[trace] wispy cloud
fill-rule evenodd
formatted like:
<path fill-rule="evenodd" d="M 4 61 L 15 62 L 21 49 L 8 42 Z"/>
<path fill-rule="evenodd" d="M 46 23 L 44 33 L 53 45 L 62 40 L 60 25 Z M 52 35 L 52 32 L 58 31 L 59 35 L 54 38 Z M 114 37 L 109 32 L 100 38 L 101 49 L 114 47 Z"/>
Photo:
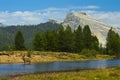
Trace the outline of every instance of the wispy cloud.
<path fill-rule="evenodd" d="M 40 15 L 36 12 L 24 11 L 25 12 L 17 11 L 15 12 L 0 12 L 0 22 L 7 25 L 16 24 L 35 24 L 41 21 L 41 20 L 38 16 Z"/>
<path fill-rule="evenodd" d="M 89 13 L 87 14 L 91 15 L 107 23 L 108 24 L 112 25 L 110 26 L 115 26 L 120 27 L 120 12 L 111 12 L 97 11 L 93 11 L 89 10 L 84 12 Z"/>
<path fill-rule="evenodd" d="M 82 6 L 74 7 L 70 7 L 70 9 L 99 9 L 101 7 L 93 5 L 88 5 L 90 6 Z"/>
<path fill-rule="evenodd" d="M 85 7 L 88 9 L 99 9 L 100 7 L 92 5 Z"/>
<path fill-rule="evenodd" d="M 9 12 L 5 11 L 7 12 L 0 12 L 0 23 L 2 23 L 7 25 L 11 25 L 15 24 L 13 25 L 22 24 L 39 24 L 39 23 L 47 21 L 49 18 L 53 18 L 63 20 L 63 19 L 65 16 L 67 12 L 63 11 L 64 10 L 58 11 L 60 10 L 55 11 L 57 10 L 53 11 L 47 10 L 44 10 L 40 11 L 21 11 Z"/>
<path fill-rule="evenodd" d="M 111 25 L 118 26 L 120 25 L 120 12 L 107 12 L 101 11 L 97 11 L 95 10 L 101 8 L 98 6 L 90 5 L 88 6 L 72 6 L 64 8 L 57 8 L 53 7 L 41 10 L 31 11 L 20 11 L 10 12 L 6 11 L 0 12 L 0 22 L 7 25 L 12 25 L 10 24 L 14 25 L 13 24 L 15 25 L 20 24 L 38 24 L 44 22 L 45 22 L 50 18 L 61 20 L 65 20 L 64 19 L 67 13 L 74 12 L 78 12 L 82 11 L 83 13 L 83 11 L 87 13 L 96 17 L 97 18 L 102 20 Z"/>
<path fill-rule="evenodd" d="M 99 9 L 101 7 L 93 5 L 88 5 L 90 6 L 72 6 L 65 8 L 58 8 L 52 7 L 42 10 L 43 11 L 62 11 L 60 10 L 65 11 L 73 10 L 84 9 Z"/>

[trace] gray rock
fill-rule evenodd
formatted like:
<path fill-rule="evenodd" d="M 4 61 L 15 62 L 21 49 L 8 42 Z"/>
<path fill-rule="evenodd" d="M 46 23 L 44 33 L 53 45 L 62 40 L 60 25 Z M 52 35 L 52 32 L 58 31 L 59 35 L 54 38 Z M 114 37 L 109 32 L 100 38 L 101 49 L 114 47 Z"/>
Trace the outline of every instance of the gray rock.
<path fill-rule="evenodd" d="M 100 43 L 101 43 L 104 47 L 106 43 L 106 39 L 108 31 L 111 27 L 113 27 L 116 32 L 120 34 L 120 29 L 115 27 L 109 25 L 103 22 L 102 21 L 95 18 L 91 16 L 86 14 L 87 13 L 76 12 L 72 13 L 71 13 L 67 15 L 63 23 L 61 24 L 66 28 L 67 25 L 72 26 L 70 27 L 74 30 L 77 29 L 77 28 L 80 24 L 82 27 L 82 29 L 85 25 L 89 25 L 89 26 L 91 30 L 93 35 L 97 36 L 97 38 L 98 38 Z"/>
<path fill-rule="evenodd" d="M 52 19 L 48 19 L 48 22 L 50 22 L 54 24 L 54 23 L 61 24 L 62 22 L 58 20 Z"/>

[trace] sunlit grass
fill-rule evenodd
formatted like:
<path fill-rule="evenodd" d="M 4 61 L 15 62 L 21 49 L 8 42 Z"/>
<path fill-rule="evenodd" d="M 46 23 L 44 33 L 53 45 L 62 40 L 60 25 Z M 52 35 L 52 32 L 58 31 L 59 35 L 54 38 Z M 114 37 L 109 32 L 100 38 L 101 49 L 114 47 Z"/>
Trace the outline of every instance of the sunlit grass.
<path fill-rule="evenodd" d="M 112 59 L 115 57 L 107 55 L 102 55 L 98 54 L 95 56 L 88 56 L 82 55 L 79 53 L 74 53 L 60 52 L 46 52 L 32 51 L 31 54 L 31 62 L 34 63 L 47 62 L 62 61 L 72 61 L 87 60 L 99 60 L 108 59 Z M 22 56 L 22 54 L 25 54 L 27 57 L 27 53 L 29 52 L 25 51 L 3 51 L 5 52 L 0 52 L 0 54 L 4 54 L 2 55 L 0 55 L 0 63 L 23 63 Z"/>
<path fill-rule="evenodd" d="M 116 68 L 103 69 L 95 70 L 84 70 L 76 72 L 77 71 L 69 72 L 59 72 L 45 73 L 28 74 L 28 75 L 21 76 L 5 79 L 2 80 L 120 80 L 120 67 L 118 67 Z"/>

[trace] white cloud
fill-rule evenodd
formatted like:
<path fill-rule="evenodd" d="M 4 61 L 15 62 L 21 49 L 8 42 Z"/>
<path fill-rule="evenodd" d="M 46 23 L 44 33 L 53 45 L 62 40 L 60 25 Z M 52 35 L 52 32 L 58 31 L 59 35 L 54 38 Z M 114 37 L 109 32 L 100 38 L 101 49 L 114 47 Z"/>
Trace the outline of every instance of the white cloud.
<path fill-rule="evenodd" d="M 85 9 L 99 9 L 101 7 L 93 5 L 88 5 L 90 6 L 72 6 L 65 8 L 58 8 L 52 7 L 45 9 L 44 10 L 45 11 L 67 11 L 72 10 Z M 43 10 L 42 10 L 42 11 L 43 11 Z"/>
<path fill-rule="evenodd" d="M 92 5 L 88 6 L 87 5 L 86 9 L 99 9 L 100 7 Z"/>
<path fill-rule="evenodd" d="M 93 5 L 88 5 L 90 6 L 80 6 L 70 7 L 70 9 L 99 9 L 101 7 Z"/>
<path fill-rule="evenodd" d="M 0 18 L 0 23 L 5 23 L 6 21 L 7 20 L 1 19 Z"/>
<path fill-rule="evenodd" d="M 97 11 L 91 11 L 89 10 L 84 12 L 89 13 L 87 14 L 91 15 L 107 23 L 108 24 L 112 25 L 110 26 L 115 26 L 120 27 L 120 12 L 111 12 Z"/>
<path fill-rule="evenodd" d="M 37 24 L 41 22 L 41 18 L 39 18 L 39 14 L 36 12 L 34 10 L 33 12 L 30 12 L 30 11 L 24 11 L 23 13 L 22 11 L 16 11 L 16 12 L 0 12 L 0 14 L 1 16 L 0 16 L 0 19 L 2 19 L 2 21 L 0 20 L 0 22 L 7 25 L 11 25 L 12 24 L 13 25 L 14 24 L 14 25 L 17 25 L 17 24 Z M 4 22 L 3 22 L 4 21 Z"/>
<path fill-rule="evenodd" d="M 74 12 L 78 12 L 83 11 L 87 13 L 96 17 L 97 18 L 102 20 L 111 25 L 115 26 L 119 26 L 120 24 L 120 12 L 107 12 L 101 11 L 97 11 L 95 10 L 100 8 L 100 7 L 92 5 L 88 6 L 75 6 L 75 7 L 73 6 L 65 8 L 55 8 L 53 7 L 41 10 L 31 11 L 23 11 L 7 12 L 9 11 L 0 12 L 0 22 L 7 25 L 16 24 L 14 25 L 19 24 L 38 24 L 42 22 L 45 22 L 50 18 L 61 20 L 65 20 L 64 19 L 67 13 Z"/>

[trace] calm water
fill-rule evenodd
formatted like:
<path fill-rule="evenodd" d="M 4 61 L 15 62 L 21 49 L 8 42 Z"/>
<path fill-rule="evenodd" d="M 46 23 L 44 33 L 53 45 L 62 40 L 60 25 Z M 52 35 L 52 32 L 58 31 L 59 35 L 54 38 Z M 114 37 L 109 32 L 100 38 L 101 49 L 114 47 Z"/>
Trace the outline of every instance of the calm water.
<path fill-rule="evenodd" d="M 74 70 L 78 69 L 76 70 L 87 69 L 92 69 L 101 68 L 105 68 L 117 66 L 120 66 L 120 60 L 93 60 L 89 61 L 83 61 L 67 62 L 59 62 L 45 63 L 33 64 L 29 65 L 19 64 L 0 64 L 0 75 L 8 75 L 18 73 L 18 74 L 20 73 L 35 72 L 40 72 L 53 71 L 68 70 Z"/>

